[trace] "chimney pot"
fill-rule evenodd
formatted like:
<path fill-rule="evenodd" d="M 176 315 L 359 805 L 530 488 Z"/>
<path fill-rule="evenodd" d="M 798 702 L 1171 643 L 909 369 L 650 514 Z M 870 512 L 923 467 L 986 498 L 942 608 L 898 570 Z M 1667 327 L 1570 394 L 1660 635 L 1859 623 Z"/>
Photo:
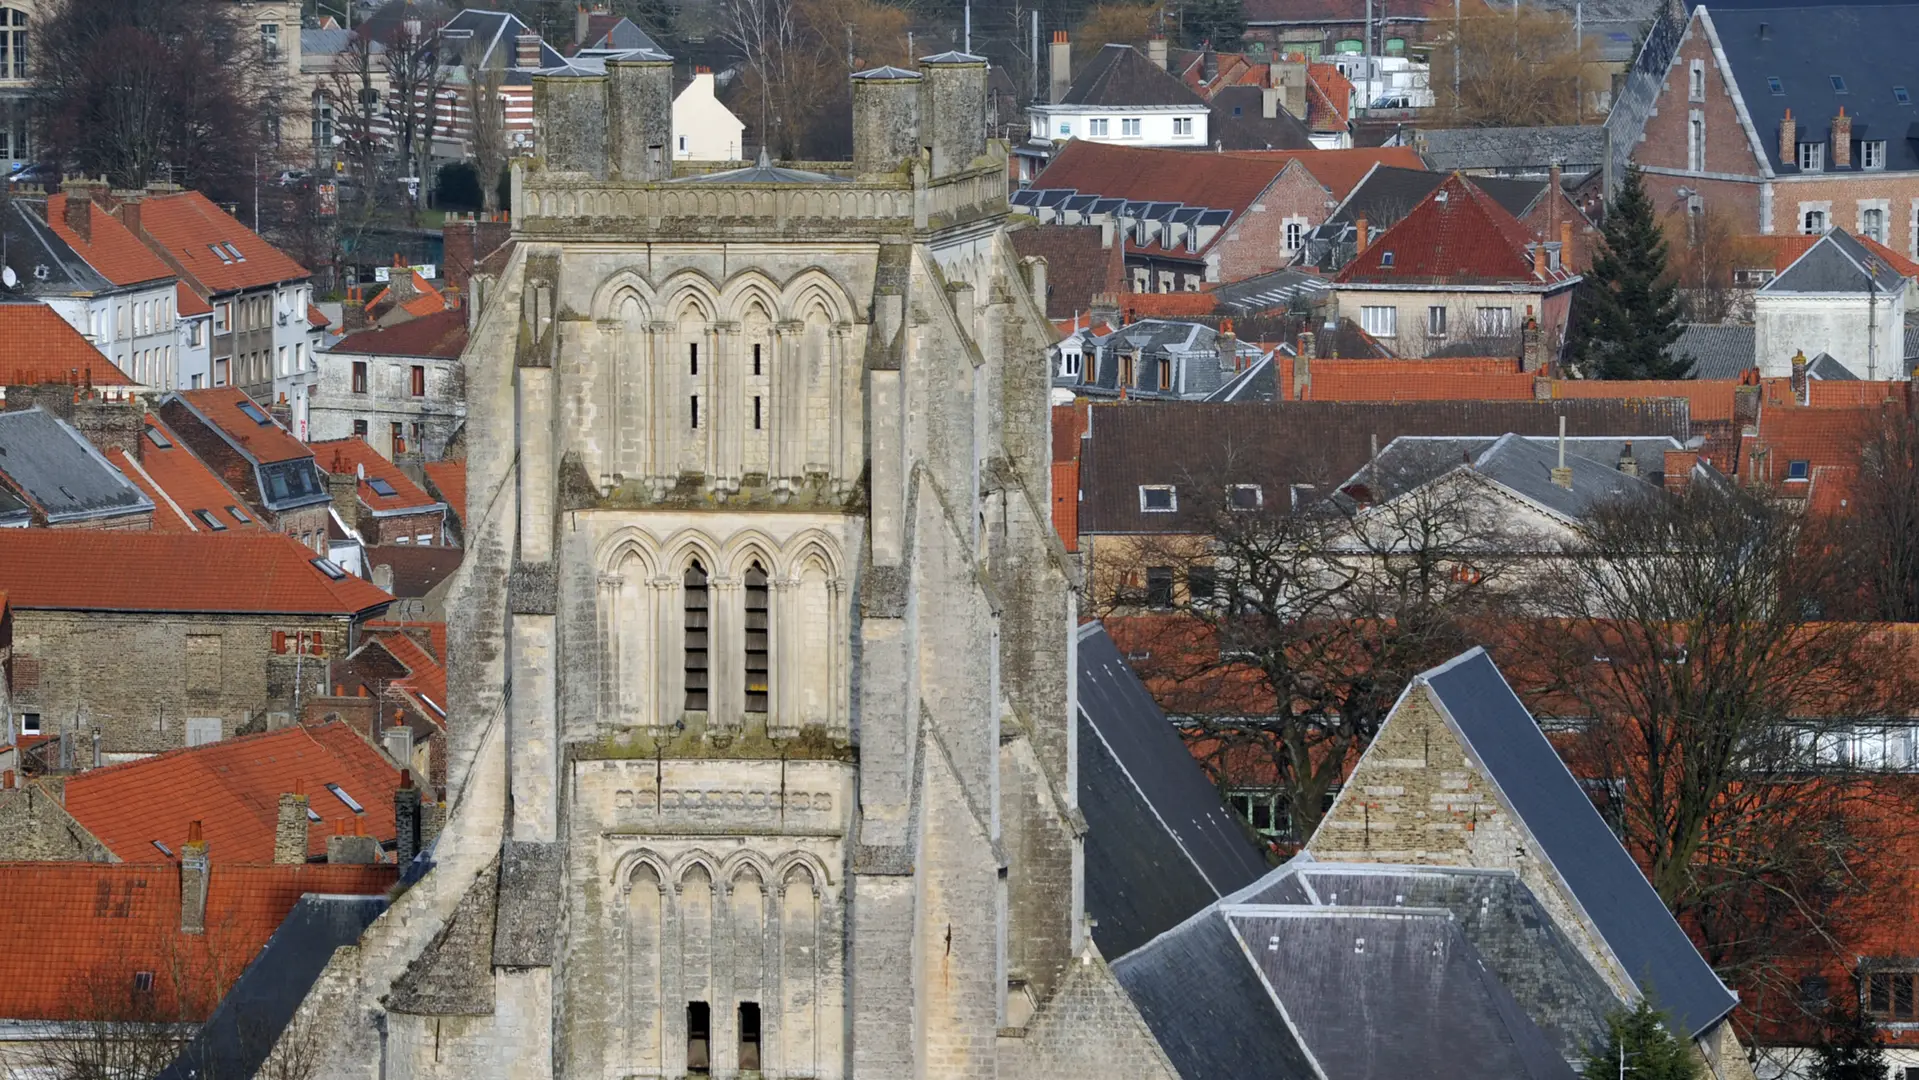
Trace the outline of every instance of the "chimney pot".
<path fill-rule="evenodd" d="M 1053 104 L 1060 104 L 1071 84 L 1071 48 L 1066 31 L 1055 31 L 1049 54 L 1049 101 Z"/>
<path fill-rule="evenodd" d="M 1831 155 L 1834 168 L 1851 168 L 1851 135 L 1853 118 L 1847 115 L 1843 104 L 1831 124 Z"/>
<path fill-rule="evenodd" d="M 1356 255 L 1363 253 L 1369 245 L 1369 229 L 1367 216 L 1361 213 L 1357 218 L 1355 223 L 1356 235 Z"/>

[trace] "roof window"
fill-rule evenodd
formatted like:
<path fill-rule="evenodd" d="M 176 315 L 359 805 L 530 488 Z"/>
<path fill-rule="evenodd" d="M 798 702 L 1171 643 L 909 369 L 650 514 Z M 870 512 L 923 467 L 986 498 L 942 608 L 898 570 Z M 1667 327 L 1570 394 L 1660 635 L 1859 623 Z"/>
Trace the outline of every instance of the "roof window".
<path fill-rule="evenodd" d="M 231 265 L 232 260 L 224 251 L 220 245 L 215 244 L 209 246 L 210 251 L 221 261 L 223 265 Z"/>
<path fill-rule="evenodd" d="M 1793 460 L 1788 462 L 1788 469 L 1787 480 L 1792 481 L 1805 481 L 1809 479 L 1809 460 Z"/>
<path fill-rule="evenodd" d="M 347 793 L 337 783 L 329 783 L 324 786 L 349 809 L 356 814 L 364 813 L 364 806 Z"/>
<path fill-rule="evenodd" d="M 174 852 L 164 843 L 156 839 L 151 841 L 152 845 L 164 855 L 170 858 L 174 857 Z"/>
<path fill-rule="evenodd" d="M 306 814 L 310 823 L 319 823 L 323 820 L 320 814 L 309 805 L 306 810 Z"/>
<path fill-rule="evenodd" d="M 248 524 L 252 523 L 250 518 L 240 507 L 233 505 L 226 506 L 226 508 L 230 516 L 237 522 L 241 524 Z"/>
<path fill-rule="evenodd" d="M 1833 91 L 1836 93 L 1843 94 L 1848 92 L 1845 82 L 1842 76 L 1835 74 L 1829 77 Z"/>
<path fill-rule="evenodd" d="M 1389 250 L 1382 253 L 1381 258 L 1381 267 L 1387 267 L 1395 266 L 1394 251 Z"/>
<path fill-rule="evenodd" d="M 145 433 L 155 446 L 161 449 L 173 449 L 173 444 L 157 428 L 149 426 L 145 428 Z"/>
<path fill-rule="evenodd" d="M 271 418 L 252 401 L 248 400 L 240 403 L 238 407 L 242 413 L 259 425 L 264 426 L 271 424 Z"/>
<path fill-rule="evenodd" d="M 323 558 L 312 559 L 311 564 L 332 580 L 343 580 L 347 575 L 346 571 L 331 559 Z"/>
<path fill-rule="evenodd" d="M 1769 89 L 1772 95 L 1777 96 L 1783 96 L 1785 92 L 1780 78 L 1776 76 L 1768 76 L 1767 81 Z"/>
<path fill-rule="evenodd" d="M 147 993 L 152 991 L 154 982 L 154 973 L 150 971 L 136 971 L 133 978 L 134 991 L 141 993 Z"/>
<path fill-rule="evenodd" d="M 231 257 L 234 262 L 246 262 L 246 257 L 231 243 L 229 242 L 224 244 L 225 250 Z"/>
<path fill-rule="evenodd" d="M 1893 93 L 1896 100 L 1899 104 L 1906 105 L 1911 104 L 1911 98 L 1907 87 L 1903 86 L 1893 86 Z"/>
<path fill-rule="evenodd" d="M 375 494 L 385 497 L 394 497 L 397 493 L 396 489 L 386 480 L 382 478 L 372 478 L 367 481 L 369 486 Z"/>
<path fill-rule="evenodd" d="M 193 513 L 206 527 L 213 531 L 226 531 L 226 526 L 218 521 L 208 509 L 195 509 Z"/>
<path fill-rule="evenodd" d="M 1172 512 L 1176 510 L 1176 488 L 1171 485 L 1140 485 L 1139 490 L 1140 508 L 1142 512 Z"/>

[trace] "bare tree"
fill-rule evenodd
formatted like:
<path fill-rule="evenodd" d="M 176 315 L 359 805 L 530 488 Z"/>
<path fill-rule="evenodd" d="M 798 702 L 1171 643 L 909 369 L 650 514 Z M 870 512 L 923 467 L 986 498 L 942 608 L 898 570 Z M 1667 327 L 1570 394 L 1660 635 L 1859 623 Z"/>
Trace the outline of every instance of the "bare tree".
<path fill-rule="evenodd" d="M 1494 127 L 1581 124 L 1594 117 L 1599 92 L 1605 89 L 1610 79 L 1597 54 L 1597 35 L 1578 35 L 1572 19 L 1563 13 L 1516 6 L 1509 12 L 1479 15 L 1455 22 L 1449 39 L 1434 45 L 1429 82 L 1436 95 L 1438 113 L 1454 126 Z"/>
<path fill-rule="evenodd" d="M 1752 240 L 1743 234 L 1732 216 L 1716 208 L 1706 208 L 1696 215 L 1680 209 L 1666 215 L 1662 223 L 1670 247 L 1669 268 L 1678 285 L 1688 321 L 1704 323 L 1745 322 L 1751 319 L 1751 292 L 1736 287 L 1735 273 L 1745 267 L 1770 264 Z"/>
<path fill-rule="evenodd" d="M 491 69 L 477 71 L 469 69 L 464 90 L 464 104 L 467 120 L 467 151 L 479 175 L 485 208 L 490 211 L 499 210 L 498 181 L 507 157 L 507 149 L 504 116 L 504 98 L 501 91 L 502 72 Z"/>
<path fill-rule="evenodd" d="M 438 27 L 419 19 L 397 20 L 382 38 L 386 83 L 385 122 L 401 163 L 419 180 L 410 199 L 416 218 L 428 186 L 433 137 L 442 109 L 447 70 L 440 64 Z"/>
<path fill-rule="evenodd" d="M 1895 622 L 1919 622 L 1919 421 L 1903 410 L 1889 410 L 1860 422 L 1860 464 L 1856 478 L 1824 476 L 1819 483 L 1849 483 L 1845 512 L 1825 521 L 1831 545 L 1846 555 L 1849 578 L 1859 585 L 1850 607 L 1857 617 Z"/>
<path fill-rule="evenodd" d="M 850 93 L 847 77 L 854 71 L 868 66 L 910 64 L 907 45 L 908 17 L 906 10 L 878 0 L 726 0 L 722 15 L 722 37 L 746 58 L 739 102 L 747 124 L 775 156 L 797 157 L 818 145 L 828 128 L 827 117 L 845 115 Z"/>

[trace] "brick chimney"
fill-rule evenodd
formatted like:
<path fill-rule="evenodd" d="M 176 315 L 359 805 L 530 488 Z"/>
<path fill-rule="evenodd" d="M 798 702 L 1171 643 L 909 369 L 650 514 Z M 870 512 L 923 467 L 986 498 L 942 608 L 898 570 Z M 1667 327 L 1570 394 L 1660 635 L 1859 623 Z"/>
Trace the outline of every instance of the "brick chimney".
<path fill-rule="evenodd" d="M 1522 327 L 1521 342 L 1521 361 L 1522 371 L 1530 373 L 1543 371 L 1544 365 L 1544 354 L 1541 330 L 1529 307 L 1525 322 Z"/>
<path fill-rule="evenodd" d="M 93 205 L 91 188 L 85 182 L 63 184 L 63 191 L 65 195 L 64 224 L 84 241 L 90 244 L 92 240 L 91 232 Z"/>
<path fill-rule="evenodd" d="M 327 489 L 336 512 L 344 523 L 350 527 L 357 527 L 359 512 L 358 492 L 359 474 L 358 467 L 348 465 L 337 451 L 332 460 L 325 465 Z"/>
<path fill-rule="evenodd" d="M 182 849 L 180 860 L 181 908 L 181 932 L 191 934 L 204 934 L 210 871 L 207 843 L 203 839 L 202 822 L 194 819 L 189 825 L 187 840 Z"/>
<path fill-rule="evenodd" d="M 1803 351 L 1799 349 L 1791 360 L 1790 386 L 1795 402 L 1802 405 L 1809 402 L 1809 377 L 1808 373 L 1809 363 Z"/>
<path fill-rule="evenodd" d="M 343 819 L 336 823 L 336 833 L 328 839 L 327 860 L 330 864 L 367 865 L 379 862 L 379 844 L 375 838 L 364 835 L 361 819 L 357 816 L 350 819 Z"/>
<path fill-rule="evenodd" d="M 1355 222 L 1356 236 L 1356 243 L 1355 256 L 1363 253 L 1369 245 L 1369 227 L 1366 215 L 1360 213 Z"/>
<path fill-rule="evenodd" d="M 342 304 L 342 334 L 350 334 L 367 328 L 369 324 L 364 293 L 358 285 L 349 289 L 346 298 Z"/>
<path fill-rule="evenodd" d="M 1164 35 L 1156 34 L 1148 41 L 1148 57 L 1156 67 L 1162 70 L 1166 70 L 1168 66 L 1168 43 Z"/>
<path fill-rule="evenodd" d="M 1049 103 L 1060 104 L 1071 84 L 1071 56 L 1070 43 L 1066 31 L 1055 31 L 1049 53 Z"/>
<path fill-rule="evenodd" d="M 1667 449 L 1664 453 L 1663 485 L 1668 492 L 1679 493 L 1686 491 L 1689 487 L 1692 469 L 1699 459 L 1696 451 Z"/>
<path fill-rule="evenodd" d="M 515 67 L 522 69 L 536 69 L 541 67 L 541 37 L 537 34 L 528 33 L 518 35 L 515 39 Z"/>
<path fill-rule="evenodd" d="M 1301 332 L 1298 342 L 1297 353 L 1294 363 L 1291 390 L 1291 400 L 1307 400 L 1311 391 L 1311 364 L 1315 357 L 1316 345 L 1315 335 L 1311 331 Z M 1280 400 L 1282 395 L 1275 393 L 1275 400 Z"/>
<path fill-rule="evenodd" d="M 308 811 L 309 801 L 304 789 L 304 782 L 296 782 L 294 791 L 281 794 L 279 801 L 273 860 L 275 864 L 292 865 L 304 864 L 307 860 L 309 827 Z"/>
<path fill-rule="evenodd" d="M 421 825 L 422 799 L 420 789 L 413 784 L 410 770 L 402 770 L 400 787 L 395 792 L 395 819 L 397 835 L 397 864 L 402 867 L 410 863 L 422 846 Z"/>
<path fill-rule="evenodd" d="M 1796 122 L 1793 117 L 1791 109 L 1788 107 L 1785 111 L 1779 127 L 1779 158 L 1783 165 L 1796 166 L 1797 161 L 1796 156 L 1797 137 Z"/>
<path fill-rule="evenodd" d="M 1851 136 L 1853 118 L 1847 115 L 1842 104 L 1831 125 L 1831 158 L 1834 168 L 1850 168 L 1852 159 Z"/>
<path fill-rule="evenodd" d="M 1558 227 L 1562 267 L 1569 272 L 1576 272 L 1573 243 L 1574 229 L 1572 220 L 1560 220 Z"/>

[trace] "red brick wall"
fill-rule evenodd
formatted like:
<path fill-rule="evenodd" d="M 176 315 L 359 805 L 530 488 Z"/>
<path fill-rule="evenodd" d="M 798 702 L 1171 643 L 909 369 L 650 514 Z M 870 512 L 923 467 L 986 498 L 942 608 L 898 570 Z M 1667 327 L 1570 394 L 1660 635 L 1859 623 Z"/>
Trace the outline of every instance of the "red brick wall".
<path fill-rule="evenodd" d="M 1308 230 L 1323 222 L 1336 204 L 1324 187 L 1303 168 L 1295 163 L 1287 167 L 1239 220 L 1232 224 L 1216 246 L 1220 282 L 1233 282 L 1279 269 L 1291 259 L 1284 249 L 1284 222 L 1290 216 L 1304 216 Z"/>
<path fill-rule="evenodd" d="M 1639 165 L 1687 171 L 1690 113 L 1700 109 L 1705 121 L 1705 153 L 1702 171 L 1753 177 L 1751 182 L 1733 182 L 1647 173 L 1644 178 L 1658 213 L 1683 212 L 1686 200 L 1676 190 L 1684 186 L 1699 191 L 1706 207 L 1731 212 L 1742 226 L 1759 231 L 1761 167 L 1736 110 L 1724 76 L 1715 60 L 1706 34 L 1696 14 L 1668 72 L 1633 159 Z M 1705 91 L 1701 103 L 1689 100 L 1689 70 L 1694 59 L 1704 61 Z M 1776 132 L 1759 132 L 1762 139 L 1777 139 Z"/>
<path fill-rule="evenodd" d="M 433 537 L 432 544 L 437 545 L 443 542 L 444 515 L 438 512 L 377 518 L 368 515 L 363 518 L 363 535 L 366 535 L 365 524 L 371 522 L 371 535 L 367 537 L 371 543 L 383 545 L 397 543 L 403 539 L 408 543 L 415 543 L 414 536 L 431 533 Z"/>

